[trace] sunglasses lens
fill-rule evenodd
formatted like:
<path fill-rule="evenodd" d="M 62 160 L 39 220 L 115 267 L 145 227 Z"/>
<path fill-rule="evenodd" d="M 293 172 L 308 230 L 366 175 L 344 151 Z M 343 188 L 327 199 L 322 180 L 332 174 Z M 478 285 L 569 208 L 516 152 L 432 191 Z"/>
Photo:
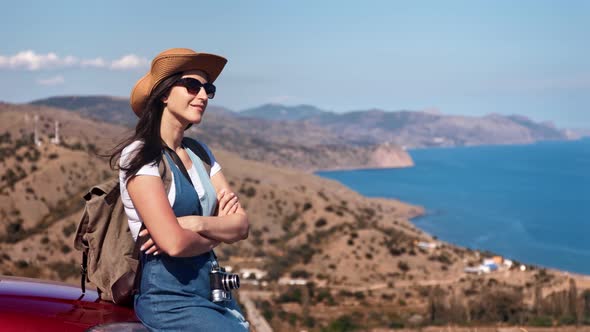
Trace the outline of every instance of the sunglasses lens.
<path fill-rule="evenodd" d="M 206 83 L 202 86 L 204 87 L 206 92 L 209 99 L 213 99 L 215 95 L 216 89 L 216 88 L 213 84 L 209 83 Z"/>
<path fill-rule="evenodd" d="M 184 79 L 183 82 L 183 84 L 186 88 L 189 93 L 194 94 L 198 94 L 202 86 L 201 82 L 195 79 Z"/>
<path fill-rule="evenodd" d="M 214 85 L 210 83 L 201 83 L 199 80 L 191 78 L 184 78 L 180 80 L 181 85 L 185 87 L 190 94 L 197 95 L 202 87 L 204 88 L 206 92 L 209 99 L 214 99 L 216 89 Z"/>

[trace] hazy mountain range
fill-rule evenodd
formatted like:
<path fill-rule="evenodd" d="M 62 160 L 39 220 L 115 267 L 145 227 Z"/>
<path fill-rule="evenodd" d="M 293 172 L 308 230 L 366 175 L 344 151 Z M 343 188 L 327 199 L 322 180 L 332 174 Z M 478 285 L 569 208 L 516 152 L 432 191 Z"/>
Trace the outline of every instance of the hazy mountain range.
<path fill-rule="evenodd" d="M 554 124 L 546 122 L 540 123 L 523 116 L 491 114 L 482 117 L 454 116 L 421 111 L 387 111 L 375 109 L 338 113 L 322 110 L 310 105 L 288 106 L 276 104 L 267 104 L 238 112 L 215 106 L 208 107 L 207 121 L 203 126 L 203 131 L 207 133 L 209 127 L 220 131 L 224 127 L 231 127 L 232 132 L 237 135 L 246 134 L 250 136 L 283 144 L 295 144 L 307 146 L 329 145 L 366 146 L 378 145 L 388 143 L 410 148 L 441 146 L 459 146 L 493 144 L 523 144 L 546 140 L 562 140 L 579 138 L 581 132 L 557 128 Z M 128 100 L 123 98 L 93 96 L 91 97 L 54 97 L 35 101 L 31 104 L 51 106 L 64 109 L 75 110 L 83 114 L 108 122 L 129 125 L 135 124 L 135 118 L 129 107 Z"/>
<path fill-rule="evenodd" d="M 387 111 L 375 109 L 338 113 L 324 111 L 309 105 L 294 106 L 290 107 L 281 105 L 268 104 L 256 108 L 248 109 L 237 114 L 238 116 L 255 118 L 275 121 L 304 122 L 320 126 L 325 129 L 343 136 L 348 142 L 362 144 L 372 144 L 386 142 L 390 142 L 409 147 L 450 146 L 456 146 L 490 144 L 511 144 L 530 143 L 543 140 L 560 140 L 578 138 L 572 131 L 560 129 L 551 123 L 538 123 L 524 116 L 491 114 L 483 117 L 454 116 L 421 111 Z"/>

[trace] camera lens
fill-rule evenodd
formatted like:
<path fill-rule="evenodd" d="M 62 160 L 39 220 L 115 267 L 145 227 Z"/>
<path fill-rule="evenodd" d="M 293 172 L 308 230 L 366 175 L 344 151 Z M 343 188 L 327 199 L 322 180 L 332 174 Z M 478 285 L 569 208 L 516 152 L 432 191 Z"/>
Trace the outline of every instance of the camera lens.
<path fill-rule="evenodd" d="M 224 289 L 227 291 L 234 289 L 236 289 L 240 287 L 239 276 L 236 274 L 226 274 L 222 276 L 222 281 Z"/>

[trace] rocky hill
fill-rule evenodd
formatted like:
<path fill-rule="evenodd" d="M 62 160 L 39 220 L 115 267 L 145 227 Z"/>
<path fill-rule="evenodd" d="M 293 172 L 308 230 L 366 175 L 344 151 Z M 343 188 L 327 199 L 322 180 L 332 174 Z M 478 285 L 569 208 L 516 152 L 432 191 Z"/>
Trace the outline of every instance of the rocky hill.
<path fill-rule="evenodd" d="M 389 328 L 404 326 L 419 326 L 454 322 L 463 324 L 524 323 L 536 325 L 563 320 L 564 324 L 590 317 L 590 282 L 586 278 L 528 266 L 526 271 L 506 268 L 491 274 L 465 274 L 464 267 L 478 265 L 482 258 L 493 255 L 440 242 L 414 227 L 410 219 L 423 213 L 422 208 L 391 200 L 364 197 L 337 183 L 298 170 L 275 167 L 269 163 L 243 159 L 238 154 L 220 149 L 213 149 L 226 175 L 249 214 L 251 225 L 250 238 L 234 245 L 224 245 L 216 249 L 224 265 L 231 265 L 236 272 L 258 269 L 262 275 L 243 276 L 243 292 L 248 292 L 275 329 L 289 331 L 295 329 L 320 330 L 342 325 Z M 105 160 L 97 157 L 95 153 L 113 145 L 113 137 L 120 137 L 129 129 L 82 117 L 67 111 L 41 106 L 1 104 L 0 109 L 0 196 L 0 273 L 78 282 L 80 255 L 72 246 L 76 223 L 81 215 L 81 193 L 91 185 L 113 175 Z M 31 132 L 37 114 L 42 144 L 35 146 Z M 51 143 L 55 120 L 61 123 L 60 145 Z"/>

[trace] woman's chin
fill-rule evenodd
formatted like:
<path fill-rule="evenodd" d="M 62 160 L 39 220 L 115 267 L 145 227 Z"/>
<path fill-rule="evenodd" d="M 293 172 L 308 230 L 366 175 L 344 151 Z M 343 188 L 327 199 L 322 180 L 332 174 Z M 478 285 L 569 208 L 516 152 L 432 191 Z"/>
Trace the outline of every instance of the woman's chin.
<path fill-rule="evenodd" d="M 193 116 L 187 119 L 190 124 L 194 124 L 194 125 L 198 124 L 202 121 L 203 117 L 203 115 L 201 114 Z"/>

